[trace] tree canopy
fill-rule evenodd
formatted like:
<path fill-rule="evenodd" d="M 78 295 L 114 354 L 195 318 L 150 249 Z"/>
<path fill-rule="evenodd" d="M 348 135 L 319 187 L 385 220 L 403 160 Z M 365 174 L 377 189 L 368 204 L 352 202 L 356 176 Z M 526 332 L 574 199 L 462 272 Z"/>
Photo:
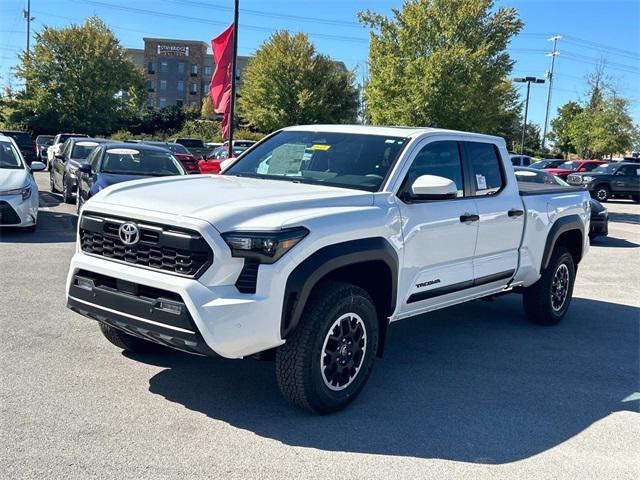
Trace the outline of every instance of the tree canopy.
<path fill-rule="evenodd" d="M 239 115 L 252 127 L 263 132 L 269 132 L 286 126 L 298 124 L 333 123 L 351 122 L 355 120 L 358 106 L 358 91 L 354 84 L 354 74 L 324 55 L 318 53 L 308 39 L 307 35 L 302 33 L 291 34 L 287 31 L 280 31 L 275 33 L 256 51 L 255 56 L 251 58 L 244 72 L 243 85 L 239 92 Z"/>
<path fill-rule="evenodd" d="M 142 72 L 136 68 L 111 30 L 98 17 L 89 17 L 83 24 L 61 29 L 46 27 L 40 32 L 35 34 L 35 44 L 32 51 L 21 54 L 21 63 L 16 69 L 17 76 L 25 80 L 25 90 L 16 96 L 11 121 L 36 131 L 78 131 L 103 134 L 114 130 L 123 116 L 142 107 L 146 99 Z"/>
<path fill-rule="evenodd" d="M 497 134 L 509 137 L 516 134 L 520 104 L 515 88 L 507 79 L 514 63 L 505 49 L 510 40 L 523 26 L 514 8 L 500 8 L 494 11 L 492 0 L 406 0 L 400 10 L 394 9 L 392 19 L 369 11 L 359 13 L 360 21 L 372 28 L 370 35 L 369 70 L 370 74 L 364 93 L 366 117 L 374 124 L 436 125 L 440 127 Z"/>

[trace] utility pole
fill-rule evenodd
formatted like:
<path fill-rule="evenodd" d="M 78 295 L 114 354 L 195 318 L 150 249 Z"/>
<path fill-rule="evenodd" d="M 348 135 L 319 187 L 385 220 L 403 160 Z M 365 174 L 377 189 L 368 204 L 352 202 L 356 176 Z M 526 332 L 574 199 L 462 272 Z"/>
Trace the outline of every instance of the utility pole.
<path fill-rule="evenodd" d="M 526 128 L 528 112 L 528 107 L 530 91 L 530 87 L 531 83 L 543 84 L 546 81 L 543 79 L 529 76 L 527 77 L 518 77 L 513 79 L 514 82 L 521 83 L 527 83 L 527 88 L 525 104 L 525 110 L 523 123 L 520 154 L 523 155 Z"/>
<path fill-rule="evenodd" d="M 551 57 L 551 67 L 549 72 L 547 72 L 548 84 L 548 88 L 547 97 L 545 118 L 543 130 L 542 145 L 542 154 L 545 154 L 546 138 L 548 124 L 550 105 L 552 90 L 553 77 L 554 73 L 555 58 L 559 53 L 557 49 L 557 41 L 562 38 L 561 35 L 556 35 L 547 40 L 549 41 L 553 41 L 553 51 L 546 55 Z"/>
<path fill-rule="evenodd" d="M 27 0 L 27 8 L 23 10 L 23 15 L 26 21 L 26 54 L 29 55 L 30 49 L 30 22 L 35 19 L 35 17 L 31 17 L 30 8 L 30 0 Z"/>
<path fill-rule="evenodd" d="M 238 31 L 239 7 L 239 0 L 235 0 L 234 5 L 234 19 L 233 42 L 232 72 L 231 87 L 230 110 L 229 141 L 229 158 L 233 157 L 233 144 L 234 122 L 234 118 L 236 98 L 236 84 L 237 62 Z"/>

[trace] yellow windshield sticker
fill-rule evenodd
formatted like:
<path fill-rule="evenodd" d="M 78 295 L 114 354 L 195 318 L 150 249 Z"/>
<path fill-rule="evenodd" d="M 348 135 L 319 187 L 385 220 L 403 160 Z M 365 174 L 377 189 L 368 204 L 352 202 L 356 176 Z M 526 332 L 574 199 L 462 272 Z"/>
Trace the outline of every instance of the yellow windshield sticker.
<path fill-rule="evenodd" d="M 313 144 L 311 147 L 312 150 L 317 150 L 326 151 L 330 149 L 330 145 L 322 144 Z"/>

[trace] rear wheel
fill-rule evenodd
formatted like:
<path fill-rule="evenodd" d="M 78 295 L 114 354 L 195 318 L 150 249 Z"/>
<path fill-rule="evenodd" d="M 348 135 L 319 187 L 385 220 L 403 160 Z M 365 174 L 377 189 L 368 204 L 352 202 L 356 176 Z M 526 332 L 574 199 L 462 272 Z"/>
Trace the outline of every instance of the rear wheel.
<path fill-rule="evenodd" d="M 300 325 L 276 352 L 276 371 L 279 388 L 285 397 L 294 404 L 312 412 L 321 414 L 333 412 L 343 408 L 356 398 L 366 383 L 374 362 L 378 341 L 378 322 L 376 309 L 368 293 L 357 286 L 340 282 L 330 282 L 317 287 L 305 308 Z"/>
<path fill-rule="evenodd" d="M 524 290 L 523 299 L 523 305 L 527 317 L 531 322 L 542 325 L 554 325 L 561 321 L 568 309 L 571 301 L 575 278 L 575 266 L 572 256 L 565 247 L 557 247 L 554 252 L 547 268 L 537 282 Z"/>
<path fill-rule="evenodd" d="M 610 195 L 610 188 L 605 185 L 598 185 L 594 190 L 594 196 L 597 200 L 601 202 L 605 202 L 609 199 Z"/>
<path fill-rule="evenodd" d="M 134 353 L 144 353 L 151 352 L 157 349 L 158 347 L 155 343 L 130 335 L 118 329 L 114 328 L 109 325 L 99 322 L 99 326 L 102 333 L 107 340 L 114 345 L 126 351 Z"/>

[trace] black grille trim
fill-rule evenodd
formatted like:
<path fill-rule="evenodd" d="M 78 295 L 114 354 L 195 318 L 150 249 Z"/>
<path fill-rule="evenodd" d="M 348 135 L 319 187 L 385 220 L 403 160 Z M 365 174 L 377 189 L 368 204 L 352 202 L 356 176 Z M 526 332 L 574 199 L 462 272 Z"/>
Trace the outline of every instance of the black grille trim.
<path fill-rule="evenodd" d="M 213 263 L 213 251 L 202 235 L 195 231 L 187 229 L 114 216 L 109 216 L 92 212 L 84 212 L 80 220 L 79 237 L 81 248 L 84 253 L 133 266 L 190 278 L 197 278 Z M 140 240 L 136 245 L 127 246 L 119 238 L 118 229 L 121 224 L 130 221 L 136 223 L 140 231 Z"/>
<path fill-rule="evenodd" d="M 240 293 L 254 294 L 256 291 L 257 278 L 260 262 L 256 259 L 246 258 L 243 268 L 235 284 L 236 287 Z"/>
<path fill-rule="evenodd" d="M 4 201 L 0 201 L 0 225 L 14 225 L 22 223 L 19 216 L 17 213 L 8 202 Z"/>

